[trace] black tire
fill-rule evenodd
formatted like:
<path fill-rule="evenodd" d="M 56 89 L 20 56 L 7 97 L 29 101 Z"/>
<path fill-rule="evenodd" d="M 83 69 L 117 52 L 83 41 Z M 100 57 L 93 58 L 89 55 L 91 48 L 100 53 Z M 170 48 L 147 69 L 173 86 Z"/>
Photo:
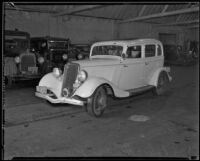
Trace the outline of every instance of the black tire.
<path fill-rule="evenodd" d="M 11 88 L 13 82 L 13 78 L 10 76 L 6 76 L 5 78 L 5 82 L 6 88 Z"/>
<path fill-rule="evenodd" d="M 102 116 L 102 115 L 107 107 L 107 95 L 105 90 L 102 86 L 98 88 L 97 89 L 93 95 L 89 98 L 87 100 L 86 109 L 88 113 L 92 116 L 98 117 Z"/>
<path fill-rule="evenodd" d="M 154 94 L 158 96 L 161 95 L 163 95 L 166 91 L 168 87 L 169 81 L 169 80 L 168 76 L 166 72 L 162 72 L 159 74 L 158 81 L 157 85 L 153 91 Z"/>

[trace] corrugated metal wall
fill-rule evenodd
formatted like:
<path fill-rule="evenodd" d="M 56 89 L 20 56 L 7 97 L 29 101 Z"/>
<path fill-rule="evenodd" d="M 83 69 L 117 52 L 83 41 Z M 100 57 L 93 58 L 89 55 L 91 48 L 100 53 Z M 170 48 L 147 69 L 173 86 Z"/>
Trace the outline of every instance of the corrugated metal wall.
<path fill-rule="evenodd" d="M 85 43 L 97 41 L 102 40 L 108 40 L 113 39 L 114 29 L 113 25 L 113 21 L 107 20 L 101 20 L 93 18 L 86 18 L 72 17 L 74 18 L 64 16 L 64 18 L 60 17 L 53 17 L 48 14 L 44 13 L 29 12 L 15 11 L 7 11 L 5 17 L 5 29 L 10 29 L 12 30 L 16 28 L 20 30 L 25 31 L 30 33 L 32 37 L 37 36 L 45 36 L 47 35 L 68 38 L 70 38 L 72 42 L 77 43 Z"/>
<path fill-rule="evenodd" d="M 46 36 L 46 35 L 62 37 L 71 39 L 72 43 L 91 43 L 97 41 L 119 39 L 144 38 L 158 38 L 159 33 L 175 33 L 177 36 L 177 44 L 183 44 L 184 39 L 197 40 L 200 38 L 197 35 L 197 30 L 184 30 L 179 27 L 172 27 L 168 26 L 164 27 L 163 26 L 157 27 L 148 23 L 138 23 L 134 22 L 130 23 L 118 24 L 111 20 L 104 20 L 92 18 L 70 17 L 65 16 L 63 17 L 53 17 L 46 13 L 29 12 L 17 11 L 12 11 L 10 10 L 6 12 L 5 19 L 5 29 L 13 29 L 17 28 L 20 30 L 25 31 L 30 33 L 32 37 L 37 36 Z"/>

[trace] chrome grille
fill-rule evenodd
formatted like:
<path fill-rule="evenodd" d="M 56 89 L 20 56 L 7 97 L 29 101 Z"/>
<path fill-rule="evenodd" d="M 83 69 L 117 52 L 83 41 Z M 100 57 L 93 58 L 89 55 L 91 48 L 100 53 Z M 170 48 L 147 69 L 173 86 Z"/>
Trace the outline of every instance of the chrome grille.
<path fill-rule="evenodd" d="M 28 67 L 35 67 L 36 65 L 35 55 L 33 54 L 23 54 L 20 56 L 21 62 L 20 64 L 21 68 L 20 67 L 21 71 L 28 72 Z"/>
<path fill-rule="evenodd" d="M 62 92 L 64 88 L 67 88 L 69 93 L 69 96 L 71 96 L 73 91 L 73 85 L 76 79 L 78 73 L 79 67 L 79 65 L 75 63 L 68 63 L 70 64 L 66 64 L 64 68 L 64 77 L 63 81 L 62 90 Z M 63 96 L 63 93 L 62 94 Z"/>

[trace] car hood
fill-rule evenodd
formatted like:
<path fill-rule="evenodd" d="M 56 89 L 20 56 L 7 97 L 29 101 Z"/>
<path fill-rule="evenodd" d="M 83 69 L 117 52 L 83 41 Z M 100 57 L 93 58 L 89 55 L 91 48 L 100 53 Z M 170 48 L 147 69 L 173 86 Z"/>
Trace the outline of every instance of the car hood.
<path fill-rule="evenodd" d="M 77 61 L 73 61 L 73 63 L 78 63 L 80 66 L 81 70 L 85 70 L 88 74 L 88 76 L 101 77 L 114 83 L 115 84 L 117 84 L 117 80 L 119 80 L 115 78 L 116 74 L 114 73 L 121 73 L 118 71 L 120 64 L 120 60 L 118 59 L 98 59 L 94 58 L 96 59 L 83 60 Z"/>
<path fill-rule="evenodd" d="M 118 59 L 87 59 L 89 60 L 85 60 L 73 61 L 71 62 L 79 64 L 81 68 L 88 67 L 103 66 L 112 65 L 119 64 L 120 62 L 120 60 Z"/>

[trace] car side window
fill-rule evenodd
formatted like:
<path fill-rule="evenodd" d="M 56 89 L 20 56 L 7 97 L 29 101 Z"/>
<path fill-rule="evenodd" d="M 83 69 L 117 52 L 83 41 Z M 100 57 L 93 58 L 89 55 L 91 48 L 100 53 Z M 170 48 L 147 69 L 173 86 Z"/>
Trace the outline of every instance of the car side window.
<path fill-rule="evenodd" d="M 127 51 L 126 55 L 127 53 L 127 58 L 141 58 L 141 46 L 137 45 L 139 46 L 134 46 L 128 47 Z"/>
<path fill-rule="evenodd" d="M 151 57 L 155 56 L 156 50 L 155 45 L 145 45 L 145 57 Z"/>
<path fill-rule="evenodd" d="M 161 46 L 159 45 L 157 45 L 157 55 L 159 56 L 163 55 L 162 54 Z"/>

